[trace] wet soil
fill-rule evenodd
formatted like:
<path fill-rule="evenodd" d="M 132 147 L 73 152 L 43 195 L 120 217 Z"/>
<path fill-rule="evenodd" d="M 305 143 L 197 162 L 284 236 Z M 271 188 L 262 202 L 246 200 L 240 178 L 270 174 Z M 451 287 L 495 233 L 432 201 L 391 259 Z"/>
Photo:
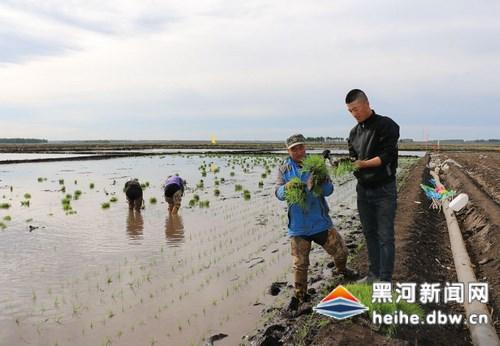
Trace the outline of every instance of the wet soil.
<path fill-rule="evenodd" d="M 443 287 L 446 282 L 457 282 L 446 225 L 443 214 L 428 208 L 429 202 L 419 187 L 419 183 L 428 180 L 429 176 L 425 158 L 420 160 L 411 170 L 406 182 L 399 191 L 395 230 L 396 242 L 396 259 L 393 282 L 440 283 Z M 285 305 L 269 308 L 265 311 L 275 311 L 274 318 L 270 318 L 260 328 L 255 336 L 249 338 L 251 345 L 354 345 L 358 344 L 381 345 L 471 345 L 471 340 L 466 326 L 400 326 L 396 335 L 390 338 L 385 335 L 364 316 L 360 315 L 348 320 L 338 321 L 306 311 L 303 315 L 291 319 L 276 311 L 284 311 Z M 310 277 L 319 279 L 310 280 L 311 292 L 311 302 L 314 306 L 328 293 L 339 284 L 348 283 L 343 278 L 324 271 L 325 262 L 318 261 L 310 268 Z M 362 275 L 367 273 L 367 253 L 364 246 L 357 254 L 355 249 L 350 249 L 354 255 L 349 265 L 359 270 Z M 423 304 L 425 314 L 437 309 L 447 313 L 456 313 L 464 315 L 462 307 L 456 304 Z M 269 337 L 269 329 L 281 332 L 270 333 L 273 338 Z M 359 227 L 359 222 L 350 227 Z M 283 297 L 282 302 L 288 302 Z M 287 298 L 291 296 L 291 289 Z"/>
<path fill-rule="evenodd" d="M 463 167 L 458 170 L 468 176 L 469 176 L 471 182 L 481 189 L 484 192 L 495 202 L 500 205 L 500 174 L 497 173 L 500 166 L 500 152 L 478 152 L 474 153 L 464 152 L 461 153 L 446 153 L 444 157 L 452 159 L 458 162 Z"/>

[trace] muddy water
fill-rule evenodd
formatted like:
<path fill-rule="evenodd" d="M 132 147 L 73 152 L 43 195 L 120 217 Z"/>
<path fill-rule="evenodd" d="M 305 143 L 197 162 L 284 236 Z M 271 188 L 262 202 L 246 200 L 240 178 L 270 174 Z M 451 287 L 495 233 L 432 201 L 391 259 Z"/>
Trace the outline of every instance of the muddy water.
<path fill-rule="evenodd" d="M 243 174 L 240 167 L 235 166 L 236 177 L 230 176 L 223 160 L 214 159 L 221 167 L 220 177 L 225 177 L 226 182 L 220 185 L 221 196 L 213 198 L 213 174 L 207 173 L 204 190 L 191 191 L 201 177 L 198 167 L 205 158 L 176 156 L 165 158 L 130 158 L 117 160 L 13 165 L 2 167 L 1 186 L 2 203 L 11 203 L 10 209 L 0 210 L 2 219 L 8 215 L 7 228 L 0 233 L 0 271 L 1 275 L 0 302 L 0 329 L 2 345 L 29 342 L 48 344 L 99 344 L 111 339 L 128 345 L 154 341 L 182 344 L 197 343 L 206 336 L 223 329 L 224 324 L 232 318 L 253 319 L 260 314 L 260 306 L 252 305 L 265 297 L 265 285 L 286 272 L 289 262 L 283 242 L 284 224 L 277 202 L 269 195 L 270 177 L 260 193 L 256 185 L 264 168 L 256 168 L 251 173 Z M 210 209 L 184 208 L 178 218 L 168 217 L 162 195 L 161 184 L 168 174 L 179 172 L 190 182 L 184 205 L 195 192 L 212 203 Z M 145 192 L 146 209 L 139 213 L 129 213 L 122 191 L 123 184 L 130 177 L 138 177 L 144 182 L 149 180 L 150 186 Z M 59 179 L 63 179 L 67 194 L 81 189 L 82 197 L 71 202 L 76 214 L 66 215 L 62 207 Z M 251 201 L 245 201 L 234 190 L 234 183 L 242 184 L 254 192 Z M 100 204 L 109 200 L 113 195 L 119 199 L 104 211 Z M 31 194 L 29 207 L 21 206 L 25 193 Z M 159 203 L 149 204 L 150 197 L 156 197 Z M 264 262 L 253 265 L 259 257 L 265 258 Z M 231 333 L 234 342 L 243 332 L 239 334 Z"/>

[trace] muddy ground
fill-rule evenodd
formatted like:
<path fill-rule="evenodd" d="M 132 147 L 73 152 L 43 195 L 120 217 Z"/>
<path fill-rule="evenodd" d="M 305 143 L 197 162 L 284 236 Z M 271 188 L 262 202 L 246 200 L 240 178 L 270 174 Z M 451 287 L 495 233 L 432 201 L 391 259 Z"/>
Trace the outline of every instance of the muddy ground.
<path fill-rule="evenodd" d="M 292 293 L 292 285 L 288 283 L 287 289 L 282 291 L 284 305 L 265 308 L 266 320 L 249 340 L 251 345 L 353 345 L 357 344 L 378 345 L 471 345 L 470 333 L 465 325 L 427 326 L 411 326 L 400 327 L 392 338 L 387 336 L 362 315 L 343 321 L 338 321 L 308 311 L 295 318 L 285 318 L 282 312 Z M 395 231 L 396 235 L 396 261 L 393 282 L 440 283 L 444 286 L 444 282 L 457 282 L 445 219 L 442 213 L 428 208 L 430 204 L 419 186 L 420 182 L 426 183 L 430 177 L 426 162 L 429 158 L 423 158 L 415 165 L 399 191 Z M 476 266 L 476 274 L 479 281 L 487 281 L 490 286 L 490 306 L 493 312 L 493 318 L 498 333 L 499 329 L 498 314 L 498 283 L 500 266 L 498 260 L 499 247 L 498 236 L 498 206 L 485 192 L 475 197 L 471 186 L 479 182 L 462 182 L 463 178 L 453 167 L 443 181 L 460 192 L 465 191 L 471 194 L 471 201 L 464 211 L 458 215 L 464 236 L 467 240 L 471 259 Z M 324 296 L 339 284 L 347 283 L 342 278 L 334 275 L 325 269 L 329 259 L 311 261 L 310 282 L 313 306 L 317 304 Z M 367 253 L 364 247 L 359 246 L 357 249 L 351 248 L 352 255 L 351 266 L 359 270 L 362 275 L 367 274 Z M 465 315 L 463 308 L 457 304 L 440 304 L 423 305 L 426 314 L 434 310 Z M 473 169 L 481 170 L 483 184 L 498 189 L 497 176 L 486 174 L 487 170 L 472 165 L 474 159 L 464 160 Z M 487 153 L 495 158 L 488 163 L 496 162 L 498 154 Z M 453 154 L 455 160 L 461 160 L 461 156 Z M 359 228 L 359 222 L 348 226 Z"/>

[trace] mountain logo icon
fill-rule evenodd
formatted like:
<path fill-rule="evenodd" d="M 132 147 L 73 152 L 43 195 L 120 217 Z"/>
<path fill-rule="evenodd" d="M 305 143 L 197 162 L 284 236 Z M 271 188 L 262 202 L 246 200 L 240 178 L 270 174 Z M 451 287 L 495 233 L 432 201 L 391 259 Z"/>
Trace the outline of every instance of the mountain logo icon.
<path fill-rule="evenodd" d="M 363 313 L 369 309 L 361 303 L 358 299 L 343 286 L 339 285 L 324 298 L 321 301 L 318 305 L 312 309 L 316 312 L 340 320 L 344 319 Z"/>

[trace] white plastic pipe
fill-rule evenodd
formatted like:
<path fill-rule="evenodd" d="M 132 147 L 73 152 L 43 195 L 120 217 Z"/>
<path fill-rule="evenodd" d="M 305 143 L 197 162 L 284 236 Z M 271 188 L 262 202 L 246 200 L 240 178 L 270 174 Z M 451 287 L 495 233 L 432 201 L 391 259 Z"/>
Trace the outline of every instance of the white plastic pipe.
<path fill-rule="evenodd" d="M 473 344 L 477 346 L 500 346 L 500 341 L 495 329 L 491 324 L 492 319 L 485 304 L 475 300 L 470 303 L 468 301 L 468 284 L 477 282 L 462 236 L 458 222 L 453 211 L 449 206 L 449 202 L 445 200 L 442 204 L 442 211 L 445 216 L 448 228 L 452 252 L 458 281 L 464 283 L 465 288 L 464 297 L 464 307 L 466 314 L 467 322 L 471 315 L 486 315 L 488 319 L 488 323 L 482 324 L 475 324 L 468 323 L 468 327 L 470 331 Z M 437 186 L 441 185 L 438 174 L 439 168 L 435 168 L 437 172 L 430 172 L 436 182 Z"/>

